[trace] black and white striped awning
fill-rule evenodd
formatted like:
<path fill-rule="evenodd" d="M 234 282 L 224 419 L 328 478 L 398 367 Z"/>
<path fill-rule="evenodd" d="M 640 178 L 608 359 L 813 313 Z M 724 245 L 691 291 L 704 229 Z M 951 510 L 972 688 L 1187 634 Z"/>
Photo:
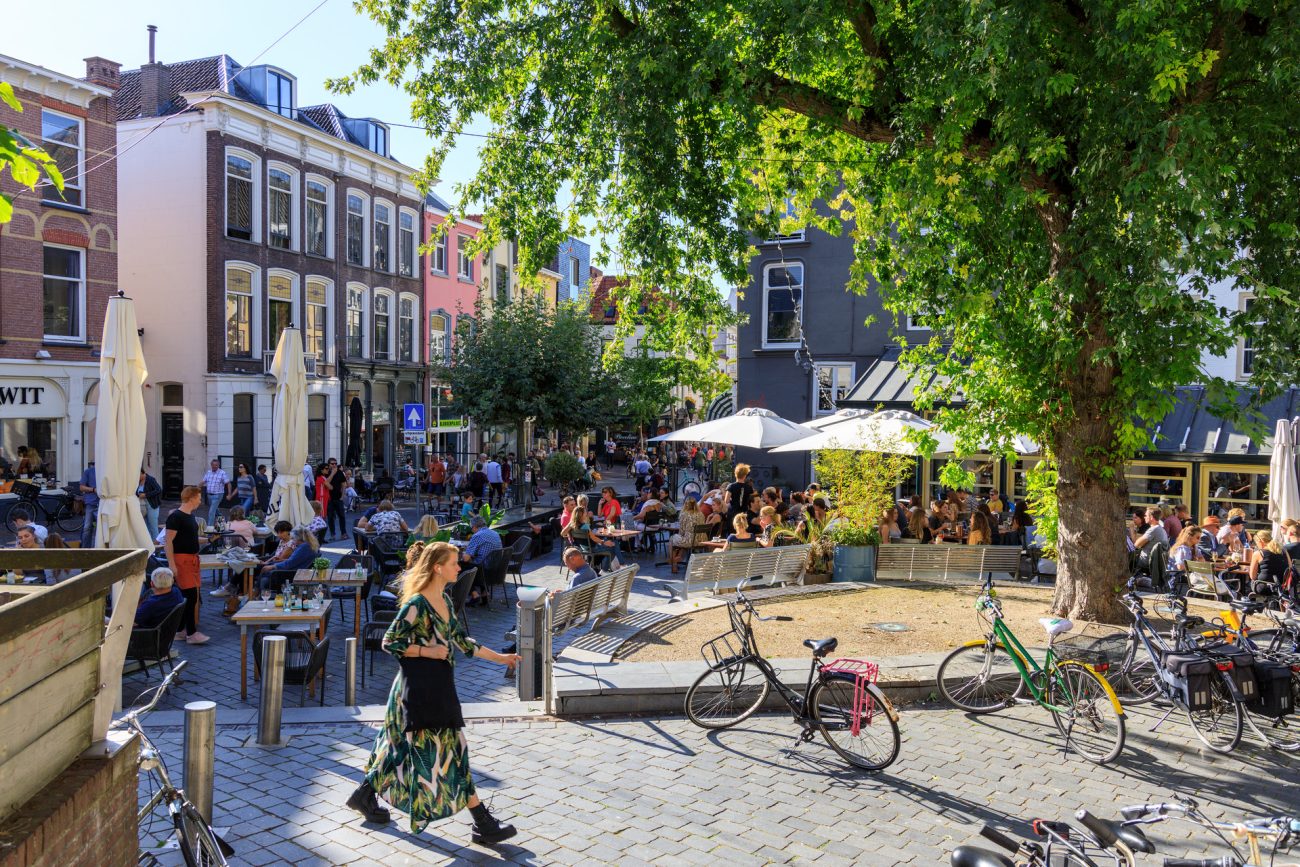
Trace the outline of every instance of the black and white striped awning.
<path fill-rule="evenodd" d="M 734 414 L 734 398 L 732 392 L 726 392 L 715 398 L 709 405 L 706 414 L 706 420 L 714 420 Z"/>

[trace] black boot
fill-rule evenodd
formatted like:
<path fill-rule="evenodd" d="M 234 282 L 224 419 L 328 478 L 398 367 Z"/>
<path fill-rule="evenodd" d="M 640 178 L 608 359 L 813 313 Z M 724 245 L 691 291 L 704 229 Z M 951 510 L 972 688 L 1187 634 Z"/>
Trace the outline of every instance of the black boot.
<path fill-rule="evenodd" d="M 474 825 L 471 833 L 472 841 L 477 844 L 488 845 L 494 845 L 513 837 L 517 832 L 513 825 L 502 825 L 488 810 L 485 804 L 480 802 L 477 806 L 471 808 L 471 813 L 474 819 Z"/>
<path fill-rule="evenodd" d="M 387 824 L 390 820 L 390 812 L 378 805 L 376 793 L 367 781 L 363 781 L 361 785 L 357 787 L 347 800 L 346 806 L 362 814 L 366 821 L 378 824 Z"/>

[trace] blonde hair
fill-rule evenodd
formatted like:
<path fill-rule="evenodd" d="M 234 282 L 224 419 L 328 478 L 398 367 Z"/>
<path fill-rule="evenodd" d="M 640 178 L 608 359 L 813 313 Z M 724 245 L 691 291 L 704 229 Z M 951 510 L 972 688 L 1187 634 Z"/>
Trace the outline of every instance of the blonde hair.
<path fill-rule="evenodd" d="M 971 518 L 971 530 L 967 542 L 971 545 L 989 545 L 993 543 L 992 533 L 988 519 L 983 513 L 975 512 Z"/>
<path fill-rule="evenodd" d="M 405 603 L 423 591 L 433 583 L 436 567 L 448 560 L 458 558 L 459 552 L 455 546 L 445 542 L 424 543 L 416 541 L 408 552 L 408 567 L 402 578 L 402 587 L 400 603 Z M 417 551 L 413 558 L 411 550 Z"/>
<path fill-rule="evenodd" d="M 1265 549 L 1274 554 L 1282 554 L 1282 547 L 1272 536 L 1270 532 L 1266 530 L 1258 530 L 1253 537 L 1257 548 Z"/>
<path fill-rule="evenodd" d="M 770 518 L 774 521 L 777 520 L 776 511 L 775 507 L 769 505 L 767 506 L 763 506 L 759 511 L 759 517 L 766 517 Z"/>
<path fill-rule="evenodd" d="M 427 539 L 432 537 L 440 531 L 440 526 L 435 516 L 431 514 L 427 514 L 422 517 L 416 531 L 416 535 L 424 537 Z"/>
<path fill-rule="evenodd" d="M 683 511 L 689 513 L 695 513 L 700 511 L 696 499 L 693 497 L 687 497 L 683 505 Z"/>
<path fill-rule="evenodd" d="M 751 468 L 748 464 L 740 463 L 735 466 L 734 471 L 737 481 L 746 479 L 751 472 Z"/>
<path fill-rule="evenodd" d="M 733 527 L 737 533 L 744 533 L 748 531 L 749 522 L 748 515 L 742 512 L 742 513 L 736 515 L 732 523 Z"/>
<path fill-rule="evenodd" d="M 924 510 L 918 506 L 912 509 L 910 515 L 908 523 L 912 536 L 918 539 L 922 539 L 924 535 L 924 530 L 927 525 L 927 516 Z"/>
<path fill-rule="evenodd" d="M 1240 517 L 1245 519 L 1246 513 L 1243 508 L 1232 508 L 1228 513 L 1227 518 L 1230 522 L 1233 517 Z"/>

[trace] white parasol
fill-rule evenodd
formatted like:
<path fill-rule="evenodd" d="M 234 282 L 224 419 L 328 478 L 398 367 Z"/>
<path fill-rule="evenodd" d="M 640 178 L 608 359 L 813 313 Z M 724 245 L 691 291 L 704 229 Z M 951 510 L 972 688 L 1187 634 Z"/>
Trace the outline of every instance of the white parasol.
<path fill-rule="evenodd" d="M 306 376 L 300 332 L 297 328 L 289 327 L 282 330 L 271 369 L 277 383 L 273 419 L 273 429 L 276 476 L 272 488 L 267 523 L 272 526 L 280 520 L 288 521 L 296 527 L 309 525 L 314 515 L 305 490 L 302 468 L 307 458 L 307 409 Z"/>

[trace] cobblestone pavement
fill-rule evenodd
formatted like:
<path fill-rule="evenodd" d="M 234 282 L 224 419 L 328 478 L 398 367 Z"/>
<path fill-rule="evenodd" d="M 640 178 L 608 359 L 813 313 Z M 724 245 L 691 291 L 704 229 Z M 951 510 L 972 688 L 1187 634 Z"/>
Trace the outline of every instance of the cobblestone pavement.
<path fill-rule="evenodd" d="M 729 732 L 707 733 L 680 719 L 473 722 L 467 730 L 478 789 L 499 815 L 519 826 L 520 836 L 494 851 L 470 845 L 468 815 L 450 818 L 412 836 L 401 815 L 388 827 L 368 826 L 342 805 L 359 778 L 375 731 L 369 726 L 285 729 L 291 743 L 273 751 L 244 745 L 252 730 L 222 728 L 217 743 L 216 825 L 227 827 L 240 864 L 337 865 L 487 863 L 552 864 L 946 864 L 951 847 L 974 840 L 984 821 L 1023 835 L 1030 817 L 1066 818 L 1081 805 L 1111 817 L 1123 804 L 1166 799 L 1172 791 L 1196 795 L 1216 817 L 1300 812 L 1300 763 L 1247 743 L 1234 756 L 1207 756 L 1192 747 L 1186 723 L 1173 718 L 1153 737 L 1151 713 L 1139 708 L 1131 715 L 1128 746 L 1116 767 L 1098 768 L 1060 752 L 1057 732 L 1044 712 L 1028 707 L 979 718 L 932 707 L 902 712 L 903 748 L 899 762 L 879 776 L 850 771 L 820 742 L 802 746 L 792 758 L 782 754 L 793 734 L 788 718 L 762 715 Z M 1171 822 L 1148 829 L 1164 856 L 1216 857 L 1223 852 L 1191 825 Z M 158 744 L 178 769 L 181 737 L 178 729 L 158 733 Z"/>

